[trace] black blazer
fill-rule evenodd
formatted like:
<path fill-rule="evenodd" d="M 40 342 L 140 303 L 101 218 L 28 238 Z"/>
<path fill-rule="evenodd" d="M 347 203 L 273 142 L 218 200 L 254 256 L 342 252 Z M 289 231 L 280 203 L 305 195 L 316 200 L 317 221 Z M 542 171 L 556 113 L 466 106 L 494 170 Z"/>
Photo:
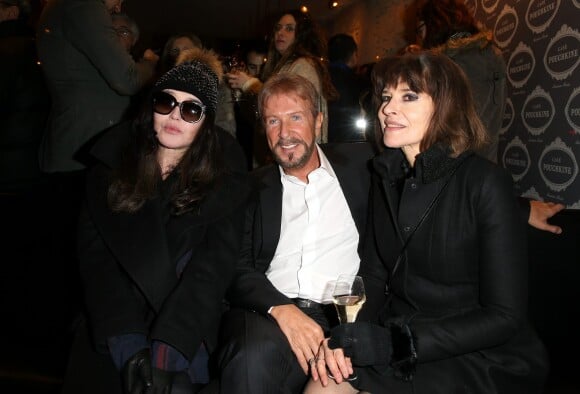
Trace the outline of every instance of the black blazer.
<path fill-rule="evenodd" d="M 269 165 L 253 171 L 252 176 L 255 186 L 255 194 L 246 213 L 246 225 L 241 255 L 235 279 L 228 293 L 228 298 L 233 306 L 254 310 L 265 314 L 271 306 L 289 304 L 290 300 L 275 288 L 265 275 L 276 250 L 280 235 L 282 207 L 282 187 L 278 165 Z M 366 143 L 347 143 L 343 144 L 327 144 L 321 146 L 338 178 L 360 236 L 359 247 L 364 237 L 367 211 L 367 202 L 370 183 L 369 161 L 373 154 L 371 146 Z"/>
<path fill-rule="evenodd" d="M 175 217 L 167 215 L 161 199 L 150 200 L 136 214 L 114 213 L 107 206 L 107 193 L 111 171 L 116 165 L 115 159 L 118 145 L 129 136 L 128 131 L 116 130 L 103 138 L 93 149 L 99 160 L 89 173 L 87 181 L 87 197 L 80 221 L 79 236 L 80 271 L 85 291 L 86 305 L 95 343 L 99 349 L 104 351 L 107 337 L 130 333 L 141 333 L 170 344 L 191 360 L 203 340 L 211 348 L 215 345 L 225 291 L 235 272 L 235 265 L 241 244 L 245 206 L 250 189 L 245 177 L 239 174 L 225 176 L 200 206 L 198 211 Z M 179 279 L 176 270 L 179 261 L 187 263 Z M 112 140 L 116 142 L 112 147 L 107 142 Z M 243 160 L 238 168 L 245 168 Z"/>

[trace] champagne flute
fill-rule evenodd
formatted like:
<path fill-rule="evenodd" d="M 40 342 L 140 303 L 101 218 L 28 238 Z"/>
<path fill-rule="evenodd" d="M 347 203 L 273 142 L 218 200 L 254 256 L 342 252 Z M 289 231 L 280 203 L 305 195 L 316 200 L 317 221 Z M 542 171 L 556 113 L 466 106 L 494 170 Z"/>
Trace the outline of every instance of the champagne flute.
<path fill-rule="evenodd" d="M 362 277 L 354 275 L 340 275 L 335 282 L 332 295 L 334 304 L 337 311 L 338 317 L 340 324 L 355 322 L 358 314 L 363 305 L 366 300 L 366 296 Z M 356 371 L 345 380 L 349 381 L 353 381 L 357 379 Z M 327 368 L 327 374 L 332 380 L 334 377 Z"/>
<path fill-rule="evenodd" d="M 332 295 L 334 304 L 337 312 L 340 324 L 354 322 L 366 299 L 364 285 L 362 277 L 354 275 L 340 275 L 336 281 Z"/>

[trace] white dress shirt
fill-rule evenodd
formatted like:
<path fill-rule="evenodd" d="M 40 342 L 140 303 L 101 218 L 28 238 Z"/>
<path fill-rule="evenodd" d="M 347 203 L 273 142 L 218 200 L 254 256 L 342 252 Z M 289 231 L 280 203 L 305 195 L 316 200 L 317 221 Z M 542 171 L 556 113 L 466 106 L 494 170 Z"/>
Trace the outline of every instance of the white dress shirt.
<path fill-rule="evenodd" d="M 286 175 L 280 167 L 283 194 L 280 238 L 274 257 L 266 274 L 275 287 L 289 298 L 299 297 L 325 303 L 331 302 L 333 281 L 341 274 L 355 275 L 358 271 L 360 260 L 357 250 L 359 235 L 346 200 L 334 171 L 321 149 L 317 146 L 321 166 L 308 175 L 308 184 L 293 176 Z"/>

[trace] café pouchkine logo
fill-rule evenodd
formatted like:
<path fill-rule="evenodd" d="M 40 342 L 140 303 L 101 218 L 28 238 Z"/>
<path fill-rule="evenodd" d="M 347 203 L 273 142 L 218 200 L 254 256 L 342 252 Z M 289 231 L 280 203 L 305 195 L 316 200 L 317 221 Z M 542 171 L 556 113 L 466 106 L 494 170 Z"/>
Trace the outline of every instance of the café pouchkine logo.
<path fill-rule="evenodd" d="M 502 162 L 504 167 L 509 170 L 515 182 L 517 182 L 524 178 L 530 167 L 530 156 L 526 146 L 520 138 L 517 136 L 507 145 L 502 158 Z"/>
<path fill-rule="evenodd" d="M 568 123 L 573 129 L 576 134 L 580 134 L 580 87 L 576 87 L 568 99 L 565 109 L 565 116 Z"/>
<path fill-rule="evenodd" d="M 526 128 L 532 135 L 537 136 L 545 132 L 553 120 L 555 113 L 555 107 L 550 93 L 539 86 L 537 86 L 526 99 L 523 105 L 521 113 L 521 118 Z"/>
<path fill-rule="evenodd" d="M 564 190 L 573 183 L 578 173 L 578 164 L 571 148 L 566 145 L 558 136 L 550 145 L 545 148 L 540 157 L 538 163 L 539 171 L 542 178 L 548 187 L 553 191 L 560 192 Z"/>
<path fill-rule="evenodd" d="M 518 46 L 513 51 L 507 63 L 507 75 L 508 79 L 514 88 L 519 89 L 525 85 L 535 69 L 536 62 L 534 54 L 531 48 L 522 42 L 519 42 Z"/>
<path fill-rule="evenodd" d="M 506 99 L 500 132 L 500 134 L 503 134 L 507 132 L 511 126 L 514 120 L 515 114 L 515 112 L 512 100 L 508 97 Z"/>
<path fill-rule="evenodd" d="M 504 7 L 497 19 L 494 29 L 494 38 L 496 43 L 500 48 L 504 48 L 509 45 L 514 36 L 518 26 L 519 22 L 519 18 L 514 8 L 505 4 Z"/>
<path fill-rule="evenodd" d="M 548 73 L 556 80 L 563 80 L 569 77 L 577 67 L 580 60 L 580 34 L 577 30 L 563 24 L 561 28 L 551 40 L 547 47 L 544 57 L 544 65 Z"/>
<path fill-rule="evenodd" d="M 525 16 L 525 20 L 528 27 L 533 33 L 538 34 L 542 33 L 548 27 L 549 27 L 557 13 L 560 6 L 560 0 L 532 0 L 529 4 Z"/>

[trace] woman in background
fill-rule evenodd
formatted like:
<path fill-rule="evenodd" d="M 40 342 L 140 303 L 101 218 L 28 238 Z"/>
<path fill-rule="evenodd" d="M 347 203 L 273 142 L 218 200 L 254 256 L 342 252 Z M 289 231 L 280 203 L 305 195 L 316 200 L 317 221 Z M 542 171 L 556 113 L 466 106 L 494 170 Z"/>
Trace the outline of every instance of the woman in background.
<path fill-rule="evenodd" d="M 499 135 L 502 124 L 507 93 L 506 67 L 501 53 L 492 40 L 491 32 L 480 29 L 471 13 L 468 9 L 463 0 L 427 0 L 419 9 L 417 13 L 417 45 L 423 48 L 438 51 L 450 57 L 465 73 L 469 81 L 476 105 L 476 110 L 490 137 L 488 143 L 480 149 L 480 153 L 493 162 L 497 162 Z"/>
<path fill-rule="evenodd" d="M 503 119 L 507 94 L 506 67 L 501 52 L 493 42 L 491 32 L 479 27 L 470 11 L 463 0 L 427 0 L 418 8 L 416 30 L 417 46 L 445 54 L 462 68 L 469 82 L 475 103 L 476 110 L 489 136 L 488 143 L 478 149 L 478 153 L 495 163 L 498 163 L 498 153 L 499 135 Z M 548 222 L 550 218 L 565 208 L 564 204 L 531 200 L 520 197 L 519 201 L 521 210 L 531 226 L 560 235 L 563 229 Z"/>
<path fill-rule="evenodd" d="M 227 81 L 232 89 L 240 89 L 245 93 L 250 93 L 255 95 L 260 92 L 264 81 L 274 74 L 283 73 L 294 73 L 304 77 L 313 83 L 321 97 L 320 110 L 324 117 L 322 130 L 317 142 L 328 142 L 328 114 L 327 101 L 337 98 L 337 92 L 332 84 L 326 64 L 321 60 L 327 56 L 326 41 L 318 27 L 308 14 L 295 10 L 284 12 L 275 25 L 261 79 L 253 77 L 242 71 L 226 74 Z"/>

